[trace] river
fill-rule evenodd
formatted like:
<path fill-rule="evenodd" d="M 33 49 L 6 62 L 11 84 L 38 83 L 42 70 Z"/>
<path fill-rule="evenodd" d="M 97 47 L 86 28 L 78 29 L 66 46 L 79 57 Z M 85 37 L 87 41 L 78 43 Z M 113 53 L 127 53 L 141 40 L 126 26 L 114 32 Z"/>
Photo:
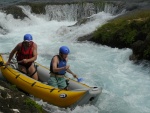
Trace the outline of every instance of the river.
<path fill-rule="evenodd" d="M 32 34 L 34 42 L 36 42 L 38 46 L 38 57 L 37 62 L 38 62 L 47 67 L 48 67 L 51 59 L 53 55 L 58 54 L 59 46 L 65 45 L 69 47 L 71 52 L 69 55 L 69 64 L 72 71 L 84 79 L 83 83 L 87 84 L 90 86 L 95 86 L 102 87 L 103 91 L 99 98 L 98 102 L 94 105 L 87 105 L 82 107 L 78 106 L 74 110 L 66 109 L 59 108 L 46 103 L 41 100 L 35 100 L 40 104 L 46 109 L 50 112 L 55 113 L 150 113 L 150 96 L 149 92 L 150 86 L 150 72 L 149 67 L 145 66 L 145 62 L 138 65 L 135 64 L 131 61 L 129 61 L 129 57 L 132 53 L 132 50 L 127 48 L 123 49 L 113 48 L 106 46 L 99 45 L 88 41 L 82 42 L 76 41 L 78 37 L 88 34 L 92 32 L 99 26 L 103 25 L 109 20 L 116 17 L 108 13 L 102 12 L 97 13 L 99 14 L 92 15 L 93 20 L 89 22 L 80 26 L 67 27 L 73 25 L 77 22 L 75 21 L 59 21 L 53 20 L 49 21 L 45 15 L 38 15 L 32 14 L 28 8 L 22 7 L 25 13 L 31 19 L 27 18 L 22 20 L 18 19 L 14 19 L 12 15 L 7 15 L 0 11 L 0 24 L 5 30 L 10 31 L 6 34 L 0 34 L 0 52 L 10 52 L 14 48 L 16 44 L 22 41 L 24 34 L 28 33 Z M 72 76 L 68 74 L 68 76 Z"/>

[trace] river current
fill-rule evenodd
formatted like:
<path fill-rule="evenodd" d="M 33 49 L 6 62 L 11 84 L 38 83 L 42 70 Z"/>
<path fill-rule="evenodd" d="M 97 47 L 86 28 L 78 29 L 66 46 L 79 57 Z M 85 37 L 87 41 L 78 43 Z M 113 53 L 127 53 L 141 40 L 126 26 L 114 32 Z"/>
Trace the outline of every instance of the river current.
<path fill-rule="evenodd" d="M 77 22 L 75 21 L 59 21 L 53 20 L 49 21 L 44 15 L 36 15 L 31 13 L 29 9 L 22 7 L 24 11 L 30 18 L 26 18 L 22 20 L 18 19 L 14 19 L 12 15 L 7 15 L 0 11 L 0 23 L 3 28 L 9 32 L 6 34 L 0 34 L 0 52 L 10 52 L 14 48 L 16 44 L 22 41 L 24 34 L 28 33 L 32 34 L 34 42 L 36 42 L 38 46 L 38 57 L 37 62 L 38 62 L 47 67 L 48 67 L 51 59 L 53 55 L 58 54 L 59 46 L 65 45 L 69 47 L 71 52 L 69 55 L 69 64 L 72 71 L 84 79 L 84 83 L 90 86 L 95 86 L 102 87 L 103 91 L 99 98 L 98 102 L 94 105 L 87 105 L 82 107 L 78 106 L 74 110 L 66 109 L 59 108 L 46 103 L 41 100 L 35 100 L 40 104 L 46 109 L 50 112 L 57 113 L 150 113 L 150 95 L 149 91 L 150 87 L 150 74 L 149 67 L 145 66 L 145 62 L 138 65 L 129 60 L 129 56 L 132 54 L 132 50 L 127 48 L 123 49 L 113 48 L 106 46 L 99 45 L 92 42 L 84 41 L 86 42 L 80 42 L 76 41 L 78 37 L 88 34 L 92 32 L 99 26 L 103 25 L 109 20 L 116 17 L 108 13 L 102 12 L 97 13 L 99 14 L 92 15 L 93 20 L 87 23 L 80 26 L 67 27 L 73 25 Z M 68 76 L 73 77 L 69 73 Z"/>

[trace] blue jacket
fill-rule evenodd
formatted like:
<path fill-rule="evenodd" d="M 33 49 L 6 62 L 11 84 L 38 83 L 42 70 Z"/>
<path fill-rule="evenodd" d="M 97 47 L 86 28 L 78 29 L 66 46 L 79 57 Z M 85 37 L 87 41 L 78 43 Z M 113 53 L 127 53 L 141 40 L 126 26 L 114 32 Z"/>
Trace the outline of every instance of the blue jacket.
<path fill-rule="evenodd" d="M 66 72 L 66 70 L 62 70 L 58 72 L 54 72 L 53 69 L 52 61 L 55 56 L 57 56 L 59 60 L 59 64 L 58 62 L 57 67 L 60 68 L 66 66 L 67 62 L 66 60 L 61 58 L 59 55 L 55 55 L 52 59 L 50 65 L 50 72 L 51 72 L 58 75 L 64 75 Z"/>

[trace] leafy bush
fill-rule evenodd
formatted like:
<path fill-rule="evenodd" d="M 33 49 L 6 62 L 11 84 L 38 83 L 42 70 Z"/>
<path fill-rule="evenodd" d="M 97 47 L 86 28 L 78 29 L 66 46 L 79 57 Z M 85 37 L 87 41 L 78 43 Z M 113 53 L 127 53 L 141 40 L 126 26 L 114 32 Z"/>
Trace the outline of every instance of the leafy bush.
<path fill-rule="evenodd" d="M 27 99 L 24 101 L 26 105 L 30 106 L 28 107 L 33 107 L 34 106 L 36 108 L 42 113 L 43 110 L 41 106 L 36 103 L 36 102 L 31 99 L 27 98 L 29 99 Z"/>
<path fill-rule="evenodd" d="M 115 42 L 113 41 L 119 42 L 128 47 L 130 47 L 131 44 L 138 40 L 145 40 L 146 37 L 150 31 L 150 11 L 148 10 L 144 10 L 142 11 L 138 11 L 129 15 L 119 17 L 110 21 L 106 24 L 100 27 L 94 32 L 94 36 L 93 40 L 101 43 L 102 44 L 106 44 L 106 45 L 111 43 L 115 44 Z M 121 45 L 117 43 L 116 42 L 116 47 Z"/>

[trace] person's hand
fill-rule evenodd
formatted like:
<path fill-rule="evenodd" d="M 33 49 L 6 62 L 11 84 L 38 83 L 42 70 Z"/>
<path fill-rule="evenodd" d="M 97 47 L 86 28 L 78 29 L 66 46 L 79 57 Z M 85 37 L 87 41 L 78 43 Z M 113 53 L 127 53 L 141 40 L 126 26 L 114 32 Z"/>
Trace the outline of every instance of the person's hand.
<path fill-rule="evenodd" d="M 5 66 L 8 66 L 10 63 L 8 60 L 5 64 Z"/>
<path fill-rule="evenodd" d="M 23 59 L 22 62 L 24 63 L 28 63 L 28 59 Z"/>
<path fill-rule="evenodd" d="M 65 70 L 69 69 L 70 65 L 68 65 L 64 67 Z"/>
<path fill-rule="evenodd" d="M 75 78 L 77 78 L 79 77 L 75 74 L 73 74 L 74 79 Z"/>

